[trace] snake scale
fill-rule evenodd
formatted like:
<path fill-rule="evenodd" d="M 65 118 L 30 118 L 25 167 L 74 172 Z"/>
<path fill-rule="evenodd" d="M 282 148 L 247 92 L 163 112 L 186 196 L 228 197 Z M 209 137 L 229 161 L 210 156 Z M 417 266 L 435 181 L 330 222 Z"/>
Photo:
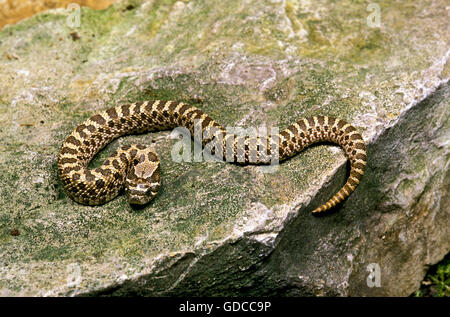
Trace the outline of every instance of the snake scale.
<path fill-rule="evenodd" d="M 78 203 L 89 205 L 97 205 L 105 203 L 117 196 L 124 187 L 130 204 L 141 205 L 148 203 L 157 193 L 160 186 L 160 162 L 157 154 L 142 144 L 125 145 L 119 148 L 98 168 L 89 169 L 88 164 L 100 149 L 113 140 L 124 135 L 171 129 L 181 126 L 187 128 L 196 141 L 202 143 L 203 147 L 215 137 L 220 137 L 223 158 L 230 162 L 229 152 L 231 139 L 231 161 L 243 164 L 268 164 L 261 159 L 250 160 L 249 146 L 253 141 L 258 144 L 257 150 L 269 154 L 277 153 L 280 162 L 296 154 L 312 144 L 325 141 L 338 144 L 343 148 L 350 161 L 350 174 L 345 185 L 327 202 L 313 211 L 313 213 L 322 212 L 331 208 L 344 200 L 355 190 L 363 175 L 367 159 L 365 143 L 355 127 L 340 119 L 323 116 L 317 116 L 301 119 L 278 134 L 262 137 L 239 136 L 231 133 L 199 109 L 181 102 L 156 100 L 120 105 L 94 115 L 76 127 L 65 140 L 59 153 L 58 166 L 59 174 L 66 193 Z M 209 131 L 209 136 L 196 140 L 194 129 L 196 124 L 206 136 Z M 238 144 L 244 144 L 243 156 L 238 154 Z"/>

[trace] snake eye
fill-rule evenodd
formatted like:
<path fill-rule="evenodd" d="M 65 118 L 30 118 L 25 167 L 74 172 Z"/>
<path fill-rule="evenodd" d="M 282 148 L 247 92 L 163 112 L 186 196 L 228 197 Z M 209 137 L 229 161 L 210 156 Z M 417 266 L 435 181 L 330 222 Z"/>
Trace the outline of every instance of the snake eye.
<path fill-rule="evenodd" d="M 137 188 L 139 191 L 143 191 L 144 192 L 148 190 L 149 186 L 146 184 L 139 184 L 138 183 Z"/>

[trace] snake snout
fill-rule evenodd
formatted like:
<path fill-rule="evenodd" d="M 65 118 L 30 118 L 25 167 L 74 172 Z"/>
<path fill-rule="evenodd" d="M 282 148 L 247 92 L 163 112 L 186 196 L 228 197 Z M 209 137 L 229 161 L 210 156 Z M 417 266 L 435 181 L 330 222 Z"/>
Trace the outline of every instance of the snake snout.
<path fill-rule="evenodd" d="M 126 190 L 129 204 L 134 205 L 144 205 L 150 202 L 156 195 L 159 188 L 159 183 L 158 186 L 154 186 L 154 184 L 150 183 L 145 180 L 141 180 L 141 182 L 134 182 L 134 184 L 128 184 Z"/>

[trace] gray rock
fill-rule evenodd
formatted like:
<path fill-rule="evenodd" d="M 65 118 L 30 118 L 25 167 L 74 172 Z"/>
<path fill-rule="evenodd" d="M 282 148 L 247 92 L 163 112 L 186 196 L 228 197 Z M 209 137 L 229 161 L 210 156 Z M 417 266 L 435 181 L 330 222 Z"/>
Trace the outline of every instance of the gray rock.
<path fill-rule="evenodd" d="M 449 68 L 448 17 L 442 1 L 397 3 L 389 1 L 380 5 L 380 25 L 374 17 L 378 9 L 348 1 L 249 1 L 135 1 L 132 10 L 127 0 L 100 12 L 82 8 L 79 28 L 71 23 L 70 12 L 60 9 L 43 13 L 0 30 L 0 180 L 0 295 L 14 296 L 165 295 L 226 295 L 405 296 L 417 289 L 428 265 L 438 262 L 450 250 L 449 227 Z M 149 144 L 159 152 L 162 160 L 162 189 L 156 199 L 144 209 L 132 211 L 123 196 L 99 207 L 80 206 L 64 195 L 56 171 L 57 153 L 63 140 L 77 124 L 94 113 L 116 104 L 151 99 L 172 99 L 196 105 L 224 125 L 250 127 L 265 125 L 282 129 L 300 117 L 319 114 L 341 117 L 359 128 L 368 146 L 368 168 L 361 184 L 346 202 L 330 214 L 316 218 L 309 212 L 332 196 L 344 182 L 348 171 L 345 156 L 337 146 L 317 145 L 283 163 L 272 174 L 261 167 L 205 162 L 174 162 L 170 154 L 177 141 L 169 131 L 120 138 L 112 143 L 93 160 L 96 166 L 118 146 L 136 141 Z"/>

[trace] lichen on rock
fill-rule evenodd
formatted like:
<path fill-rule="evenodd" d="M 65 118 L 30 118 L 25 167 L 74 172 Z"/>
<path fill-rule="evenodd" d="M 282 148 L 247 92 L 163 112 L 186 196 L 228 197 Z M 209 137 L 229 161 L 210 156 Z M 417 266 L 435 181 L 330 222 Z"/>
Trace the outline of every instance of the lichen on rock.
<path fill-rule="evenodd" d="M 388 0 L 380 3 L 380 26 L 369 26 L 367 4 L 347 1 L 186 1 L 152 0 L 146 1 L 122 1 L 104 10 L 80 9 L 80 26 L 73 28 L 67 24 L 68 10 L 55 8 L 0 30 L 0 176 L 0 295 L 62 296 L 71 295 L 84 296 L 105 294 L 162 296 L 177 295 L 410 295 L 418 286 L 427 265 L 435 263 L 450 250 L 448 197 L 449 131 L 449 57 L 446 7 L 440 1 L 400 3 Z M 63 193 L 56 170 L 57 154 L 62 141 L 76 125 L 93 114 L 116 104 L 150 99 L 169 99 L 186 102 L 199 107 L 225 126 L 253 126 L 284 127 L 301 117 L 320 114 L 343 118 L 359 128 L 368 146 L 368 169 L 357 191 L 332 214 L 314 218 L 309 212 L 334 194 L 346 179 L 346 157 L 337 146 L 317 145 L 282 163 L 275 173 L 266 173 L 261 167 L 209 162 L 176 162 L 171 159 L 172 146 L 177 142 L 168 131 L 123 137 L 111 143 L 94 159 L 93 167 L 119 146 L 137 141 L 151 145 L 161 157 L 162 188 L 156 199 L 143 210 L 132 210 L 122 195 L 103 206 L 90 207 L 76 204 Z M 369 287 L 367 266 L 375 262 L 380 269 L 381 287 Z"/>

